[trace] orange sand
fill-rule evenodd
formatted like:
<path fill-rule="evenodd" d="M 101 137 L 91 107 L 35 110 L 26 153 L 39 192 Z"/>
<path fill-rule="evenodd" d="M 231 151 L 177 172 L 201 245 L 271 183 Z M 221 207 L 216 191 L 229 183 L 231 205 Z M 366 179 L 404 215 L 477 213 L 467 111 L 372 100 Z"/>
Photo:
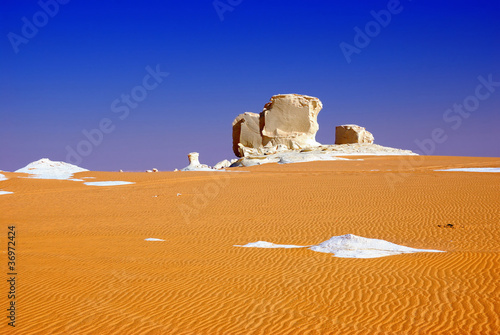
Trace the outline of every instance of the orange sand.
<path fill-rule="evenodd" d="M 90 181 L 119 180 L 137 182 L 132 185 L 105 187 L 86 186 L 82 182 L 15 178 L 24 174 L 2 173 L 11 179 L 0 183 L 0 188 L 15 194 L 0 196 L 1 250 L 7 245 L 7 226 L 15 224 L 17 232 L 18 291 L 16 328 L 7 327 L 7 284 L 3 278 L 0 334 L 431 334 L 498 334 L 500 330 L 500 242 L 500 173 L 433 172 L 440 168 L 475 167 L 500 167 L 500 158 L 432 157 L 362 157 L 364 161 L 341 161 L 259 166 L 232 170 L 249 172 L 242 173 L 200 172 L 125 173 L 87 172 L 76 174 L 76 178 L 95 176 Z M 263 249 L 237 248 L 232 246 L 261 240 L 285 244 L 309 245 L 346 233 L 385 240 L 410 247 L 445 250 L 447 253 L 419 253 L 372 259 L 342 259 L 304 249 Z M 7 256 L 2 254 L 2 278 L 6 277 Z M 145 242 L 149 237 L 167 240 L 163 242 Z M 440 228 L 450 222 L 455 228 Z"/>

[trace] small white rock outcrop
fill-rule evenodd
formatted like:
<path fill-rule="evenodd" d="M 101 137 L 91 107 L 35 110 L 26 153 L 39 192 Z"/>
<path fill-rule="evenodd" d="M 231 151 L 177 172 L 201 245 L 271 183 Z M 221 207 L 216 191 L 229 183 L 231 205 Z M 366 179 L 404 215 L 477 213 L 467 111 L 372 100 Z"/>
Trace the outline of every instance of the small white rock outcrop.
<path fill-rule="evenodd" d="M 374 140 L 374 136 L 368 131 L 363 127 L 356 125 L 342 125 L 336 127 L 335 138 L 335 144 L 347 144 L 360 143 L 373 144 Z"/>
<path fill-rule="evenodd" d="M 238 159 L 233 159 L 231 160 L 225 160 L 221 161 L 214 165 L 213 169 L 219 170 L 224 169 L 229 167 L 234 163 L 238 161 Z"/>
<path fill-rule="evenodd" d="M 199 163 L 199 153 L 195 152 L 192 152 L 188 154 L 189 165 L 181 170 L 182 171 L 212 171 L 215 170 L 207 165 Z"/>

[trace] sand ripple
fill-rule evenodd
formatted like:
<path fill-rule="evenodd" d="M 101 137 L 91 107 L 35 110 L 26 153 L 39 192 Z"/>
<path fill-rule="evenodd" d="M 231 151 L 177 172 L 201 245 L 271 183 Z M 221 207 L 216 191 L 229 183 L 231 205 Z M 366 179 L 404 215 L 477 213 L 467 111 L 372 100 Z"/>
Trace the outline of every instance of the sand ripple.
<path fill-rule="evenodd" d="M 22 178 L 3 172 L 9 179 L 1 183 L 15 195 L 1 197 L 0 221 L 15 224 L 19 233 L 19 334 L 498 334 L 500 330 L 499 306 L 500 232 L 500 175 L 493 173 L 443 173 L 434 169 L 459 168 L 463 158 L 423 157 L 417 166 L 404 165 L 398 158 L 368 157 L 362 161 L 346 162 L 341 161 L 253 167 L 250 173 L 225 174 L 218 179 L 208 172 L 194 175 L 170 172 L 150 174 L 81 172 L 78 177 L 94 176 L 101 180 L 127 180 L 136 183 L 122 187 L 90 187 L 80 183 Z M 288 249 L 244 249 L 231 246 L 252 241 L 274 241 L 296 245 L 318 244 L 333 236 L 347 233 L 387 240 L 398 244 L 448 251 L 444 253 L 418 253 L 371 259 L 347 259 L 331 257 L 302 248 Z M 500 166 L 498 159 L 475 158 L 465 162 L 475 167 Z M 395 171 L 403 179 L 392 185 L 386 176 Z M 183 204 L 191 209 L 188 222 L 179 208 Z M 145 242 L 147 237 L 160 237 L 166 242 Z M 0 334 L 13 334 L 2 325 Z M 1 235 L 1 245 L 6 245 L 6 237 Z"/>

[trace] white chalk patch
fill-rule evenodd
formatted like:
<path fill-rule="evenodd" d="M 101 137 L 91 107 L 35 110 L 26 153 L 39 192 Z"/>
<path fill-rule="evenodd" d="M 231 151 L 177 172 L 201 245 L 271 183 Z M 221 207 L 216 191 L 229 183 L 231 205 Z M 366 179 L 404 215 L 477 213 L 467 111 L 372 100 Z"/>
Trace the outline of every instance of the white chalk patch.
<path fill-rule="evenodd" d="M 4 191 L 0 191 L 0 195 L 14 194 L 13 193 L 15 192 Z"/>
<path fill-rule="evenodd" d="M 260 248 L 303 248 L 307 246 L 288 245 L 276 244 L 264 241 L 256 241 L 258 242 L 249 243 L 245 245 L 233 245 L 237 247 Z"/>
<path fill-rule="evenodd" d="M 500 173 L 500 168 L 453 168 L 455 169 L 450 169 L 434 170 L 437 171 L 442 171 L 461 172 L 483 172 L 496 173 Z"/>
<path fill-rule="evenodd" d="M 300 163 L 305 162 L 324 161 L 328 161 L 343 160 L 347 161 L 351 159 L 328 155 L 324 153 L 310 153 L 306 152 L 306 153 L 291 152 L 289 153 L 284 153 L 279 157 L 278 164 L 283 164 Z M 272 160 L 272 158 L 269 159 Z"/>
<path fill-rule="evenodd" d="M 68 179 L 68 180 L 81 182 L 85 180 L 81 179 L 78 179 L 72 178 L 70 179 Z"/>
<path fill-rule="evenodd" d="M 30 163 L 26 167 L 19 169 L 14 172 L 19 173 L 26 173 L 30 174 L 29 178 L 44 179 L 53 179 L 66 180 L 71 178 L 74 173 L 87 171 L 89 170 L 64 162 L 52 161 L 46 158 L 44 158 L 37 161 Z"/>
<path fill-rule="evenodd" d="M 179 171 L 188 172 L 227 172 L 224 169 L 218 170 L 208 167 L 187 166 Z"/>
<path fill-rule="evenodd" d="M 177 197 L 183 195 L 181 193 L 177 193 Z"/>
<path fill-rule="evenodd" d="M 351 161 L 361 161 L 364 159 L 354 158 L 343 158 L 343 156 L 381 156 L 404 155 L 417 155 L 408 150 L 395 149 L 372 144 L 348 144 L 346 145 L 328 145 L 301 151 L 291 150 L 278 151 L 266 154 L 264 152 L 254 149 L 249 155 L 239 159 L 239 160 L 231 165 L 235 167 L 240 166 L 245 166 L 245 167 L 270 163 L 288 164 L 293 163 L 320 161 L 346 160 Z"/>
<path fill-rule="evenodd" d="M 145 241 L 164 241 L 166 240 L 155 238 L 146 238 Z"/>
<path fill-rule="evenodd" d="M 395 244 L 384 240 L 365 238 L 350 234 L 335 237 L 316 245 L 310 246 L 284 245 L 276 244 L 270 242 L 260 241 L 243 245 L 234 245 L 237 247 L 272 248 L 302 248 L 309 247 L 309 249 L 317 252 L 330 253 L 339 258 L 375 258 L 401 254 L 421 252 L 443 252 L 445 251 L 426 249 L 416 249 Z"/>
<path fill-rule="evenodd" d="M 365 238 L 350 234 L 339 236 L 335 236 L 330 239 L 312 247 L 309 248 L 314 251 L 326 253 L 332 253 L 335 257 L 346 258 L 374 258 L 400 254 L 422 252 L 443 252 L 438 250 L 422 249 L 416 249 L 395 244 L 384 240 Z"/>
<path fill-rule="evenodd" d="M 5 176 L 6 175 L 1 174 L 0 175 L 0 181 L 4 181 L 9 179 Z"/>
<path fill-rule="evenodd" d="M 117 186 L 121 185 L 134 184 L 134 182 L 118 181 L 103 181 L 99 182 L 87 182 L 83 183 L 86 185 L 93 186 Z"/>

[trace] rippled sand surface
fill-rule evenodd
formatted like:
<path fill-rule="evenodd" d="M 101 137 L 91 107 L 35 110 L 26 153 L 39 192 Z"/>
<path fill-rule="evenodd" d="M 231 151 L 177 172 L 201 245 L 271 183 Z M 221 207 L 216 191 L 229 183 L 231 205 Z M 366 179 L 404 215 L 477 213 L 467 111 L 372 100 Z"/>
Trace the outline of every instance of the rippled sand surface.
<path fill-rule="evenodd" d="M 73 181 L 18 178 L 21 174 L 2 172 L 8 179 L 0 182 L 0 190 L 15 192 L 0 196 L 1 246 L 7 246 L 7 226 L 15 224 L 17 232 L 18 273 L 17 328 L 7 327 L 6 311 L 0 329 L 0 334 L 498 334 L 500 330 L 500 174 L 434 171 L 438 169 L 500 167 L 499 158 L 435 157 L 371 157 L 353 161 L 312 162 L 283 165 L 272 164 L 238 169 L 249 173 L 191 172 L 131 173 L 85 172 L 75 174 L 75 178 L 96 177 L 92 181 L 129 181 L 135 184 L 96 187 Z M 233 246 L 255 241 L 271 241 L 278 244 L 311 245 L 345 234 L 381 239 L 413 248 L 443 250 L 447 252 L 406 254 L 370 259 L 337 258 L 303 248 L 290 249 L 238 248 Z M 3 285 L 2 301 L 7 304 L 7 285 Z M 7 263 L 5 253 L 1 261 Z"/>

